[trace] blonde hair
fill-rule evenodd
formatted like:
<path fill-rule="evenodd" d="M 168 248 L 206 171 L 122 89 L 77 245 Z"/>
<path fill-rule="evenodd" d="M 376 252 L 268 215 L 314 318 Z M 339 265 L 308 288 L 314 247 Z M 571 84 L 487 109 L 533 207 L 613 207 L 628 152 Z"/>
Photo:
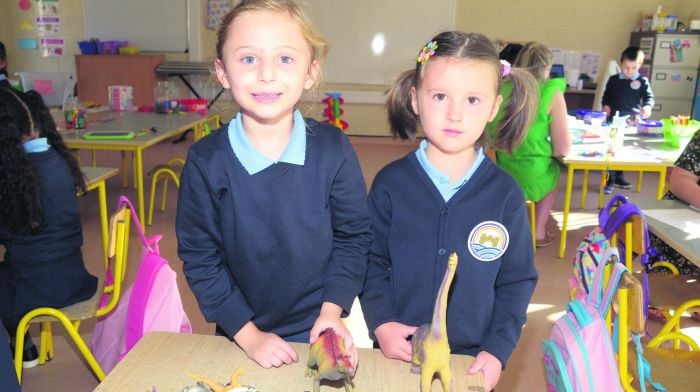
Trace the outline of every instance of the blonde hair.
<path fill-rule="evenodd" d="M 224 17 L 217 33 L 217 40 L 216 47 L 217 59 L 223 62 L 223 48 L 227 40 L 229 29 L 235 19 L 242 14 L 249 12 L 262 11 L 284 12 L 291 16 L 298 24 L 304 37 L 309 45 L 311 56 L 311 64 L 315 61 L 319 63 L 319 75 L 315 85 L 318 85 L 321 79 L 322 69 L 321 65 L 329 49 L 327 42 L 316 29 L 298 4 L 292 0 L 242 0 Z"/>
<path fill-rule="evenodd" d="M 514 62 L 515 67 L 524 69 L 531 73 L 538 81 L 543 82 L 548 79 L 549 75 L 545 74 L 545 70 L 547 67 L 552 65 L 553 57 L 552 52 L 544 45 L 538 42 L 527 42 L 520 51 Z"/>
<path fill-rule="evenodd" d="M 430 40 L 436 42 L 438 47 L 428 61 L 416 62 L 415 68 L 401 73 L 395 80 L 387 92 L 388 97 L 386 103 L 392 134 L 403 139 L 415 139 L 419 117 L 413 111 L 411 100 L 411 89 L 420 87 L 427 63 L 436 57 L 450 57 L 480 61 L 491 65 L 497 81 L 494 90 L 499 93 L 504 79 L 512 80 L 513 90 L 507 102 L 503 102 L 504 113 L 502 121 L 498 124 L 498 135 L 494 145 L 498 148 L 511 151 L 521 142 L 525 135 L 536 110 L 539 94 L 535 80 L 528 72 L 513 68 L 508 75 L 502 77 L 503 71 L 495 45 L 486 37 L 477 33 L 467 33 L 459 31 L 447 31 L 439 34 Z M 484 146 L 487 140 L 486 131 L 476 142 L 477 146 Z"/>

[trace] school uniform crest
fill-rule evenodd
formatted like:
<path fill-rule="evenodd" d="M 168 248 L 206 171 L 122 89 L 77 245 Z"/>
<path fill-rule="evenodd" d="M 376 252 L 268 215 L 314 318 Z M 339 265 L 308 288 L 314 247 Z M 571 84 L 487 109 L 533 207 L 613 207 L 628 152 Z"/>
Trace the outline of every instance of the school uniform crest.
<path fill-rule="evenodd" d="M 469 251 L 474 258 L 486 262 L 495 260 L 502 256 L 505 252 L 509 243 L 509 234 L 505 227 L 500 223 L 493 221 L 485 221 L 476 225 L 471 231 L 468 237 L 467 244 Z"/>
<path fill-rule="evenodd" d="M 634 90 L 638 90 L 641 86 L 641 82 L 638 80 L 633 80 L 630 84 L 630 88 L 632 88 Z"/>

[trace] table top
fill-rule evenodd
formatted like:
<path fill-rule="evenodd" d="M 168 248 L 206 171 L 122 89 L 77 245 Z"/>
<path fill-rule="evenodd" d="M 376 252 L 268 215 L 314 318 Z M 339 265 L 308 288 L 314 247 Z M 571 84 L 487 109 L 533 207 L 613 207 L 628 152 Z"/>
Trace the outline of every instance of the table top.
<path fill-rule="evenodd" d="M 56 121 L 65 143 L 71 148 L 90 147 L 105 145 L 111 146 L 144 147 L 156 144 L 168 138 L 184 132 L 189 129 L 204 121 L 213 111 L 204 116 L 194 113 L 185 113 L 165 114 L 145 112 L 114 111 L 87 113 L 87 127 L 81 130 L 65 129 L 65 123 L 61 117 L 61 113 L 54 115 Z M 96 132 L 132 131 L 137 133 L 136 138 L 123 140 L 86 140 L 81 137 L 82 133 L 91 131 Z M 156 132 L 150 131 L 151 128 L 156 128 Z M 142 133 L 140 132 L 145 129 L 149 131 Z"/>
<path fill-rule="evenodd" d="M 677 200 L 658 200 L 650 198 L 645 198 L 633 195 L 628 198 L 641 208 L 645 217 L 649 231 L 654 234 L 696 265 L 700 266 L 700 212 L 692 209 L 684 202 Z"/>
<path fill-rule="evenodd" d="M 666 143 L 662 137 L 653 137 L 641 136 L 637 134 L 627 134 L 624 136 L 623 147 L 614 154 L 606 154 L 607 145 L 602 137 L 598 142 L 593 142 L 573 145 L 570 154 L 561 160 L 566 164 L 594 164 L 598 163 L 602 164 L 606 162 L 620 164 L 644 164 L 650 166 L 664 166 L 671 167 L 682 152 L 689 139 L 684 140 L 680 147 L 672 147 Z"/>
<path fill-rule="evenodd" d="M 177 334 L 164 332 L 155 332 L 145 335 L 126 357 L 107 376 L 94 391 L 153 391 L 179 391 L 186 386 L 193 385 L 197 382 L 186 375 L 185 371 L 210 379 L 221 384 L 227 383 L 235 370 L 242 369 L 246 372 L 240 379 L 241 384 L 255 386 L 260 392 L 275 391 L 290 391 L 296 392 L 312 390 L 312 379 L 304 377 L 309 344 L 291 343 L 299 356 L 299 363 L 265 370 L 248 358 L 239 347 L 222 336 Z M 419 391 L 420 375 L 410 373 L 410 364 L 401 361 L 385 359 L 378 349 L 358 349 L 360 361 L 353 383 L 356 391 Z M 470 356 L 452 355 L 453 391 L 484 391 L 481 375 L 469 376 L 466 370 L 473 360 Z M 321 391 L 345 391 L 341 383 L 322 383 Z M 440 391 L 439 380 L 435 379 L 432 387 Z"/>
<path fill-rule="evenodd" d="M 107 167 L 103 167 L 81 166 L 80 169 L 84 175 L 86 180 L 86 185 L 87 189 L 91 189 L 97 182 L 105 180 L 114 176 L 118 174 L 119 169 L 115 168 Z"/>

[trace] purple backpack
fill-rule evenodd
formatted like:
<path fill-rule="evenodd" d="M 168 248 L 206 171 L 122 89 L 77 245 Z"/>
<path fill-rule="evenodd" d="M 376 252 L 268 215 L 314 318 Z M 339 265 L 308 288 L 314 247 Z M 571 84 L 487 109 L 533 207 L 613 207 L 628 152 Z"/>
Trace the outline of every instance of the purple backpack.
<path fill-rule="evenodd" d="M 118 203 L 118 209 L 124 204 L 128 205 L 131 212 L 133 224 L 142 242 L 144 249 L 143 256 L 134 282 L 122 295 L 117 306 L 113 311 L 98 319 L 90 343 L 90 349 L 105 373 L 109 373 L 116 365 L 147 332 L 162 331 L 185 333 L 192 333 L 192 328 L 183 307 L 176 280 L 176 273 L 168 266 L 168 261 L 159 255 L 158 242 L 163 237 L 159 233 L 147 239 L 132 205 L 128 198 L 121 196 Z M 106 279 L 107 284 L 112 284 L 114 277 L 112 271 L 108 269 Z M 101 307 L 108 303 L 108 294 L 102 296 Z"/>

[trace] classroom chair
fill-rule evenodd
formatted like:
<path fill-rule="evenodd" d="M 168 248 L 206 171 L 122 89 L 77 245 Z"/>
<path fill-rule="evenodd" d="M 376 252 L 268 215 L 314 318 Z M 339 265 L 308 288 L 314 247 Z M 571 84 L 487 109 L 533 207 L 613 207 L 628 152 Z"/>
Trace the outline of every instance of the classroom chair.
<path fill-rule="evenodd" d="M 185 162 L 180 158 L 171 159 L 167 164 L 161 164 L 157 165 L 152 169 L 147 174 L 152 176 L 148 214 L 146 222 L 148 226 L 152 225 L 152 221 L 157 184 L 160 182 L 164 185 L 162 187 L 161 198 L 160 211 L 164 211 L 166 202 L 168 184 L 169 180 L 173 181 L 175 186 L 179 188 L 179 180 L 181 172 Z M 202 124 L 194 129 L 194 140 L 195 142 L 220 127 L 220 115 L 217 113 L 207 118 L 206 122 Z"/>
<path fill-rule="evenodd" d="M 637 354 L 637 347 L 634 341 L 630 341 L 631 336 L 644 336 L 646 329 L 644 314 L 643 288 L 638 279 L 630 274 L 625 274 L 618 289 L 618 312 L 619 331 L 617 343 L 619 348 L 618 357 L 618 364 L 621 383 L 625 391 L 630 392 L 640 389 L 641 378 Z M 659 334 L 643 350 L 644 357 L 651 366 L 651 375 L 654 381 L 663 385 L 667 391 L 688 391 L 697 389 L 697 375 L 700 370 L 700 352 L 696 343 L 691 339 L 687 342 L 690 350 L 685 350 L 661 348 L 660 344 L 666 340 L 673 339 L 672 335 L 666 334 Z M 700 306 L 700 299 L 679 308 L 672 318 L 674 322 L 679 323 L 682 313 L 694 306 Z M 646 390 L 654 390 L 647 383 Z"/>
<path fill-rule="evenodd" d="M 22 363 L 24 347 L 24 337 L 28 330 L 30 324 L 40 324 L 41 328 L 39 348 L 39 360 L 40 366 L 53 357 L 53 343 L 51 331 L 51 323 L 57 321 L 61 323 L 95 375 L 101 381 L 106 377 L 103 371 L 78 331 L 81 321 L 103 316 L 111 312 L 116 306 L 121 296 L 122 290 L 122 285 L 126 270 L 128 251 L 128 244 L 130 221 L 130 212 L 126 206 L 122 206 L 119 210 L 112 215 L 110 221 L 110 231 L 109 254 L 114 280 L 113 284 L 107 284 L 105 280 L 101 278 L 98 283 L 98 289 L 90 299 L 62 308 L 41 307 L 32 310 L 22 317 L 17 330 L 14 359 L 15 369 L 20 383 L 22 378 Z M 109 296 L 109 302 L 103 307 L 99 307 L 103 294 Z"/>
<path fill-rule="evenodd" d="M 647 273 L 649 305 L 662 311 L 668 319 L 661 331 L 649 342 L 649 346 L 658 346 L 657 342 L 672 340 L 675 349 L 679 349 L 681 340 L 697 349 L 697 344 L 691 344 L 693 339 L 681 332 L 681 315 L 676 316 L 681 310 L 700 311 L 700 281 L 692 277 L 678 274 L 677 268 L 671 263 L 665 261 L 654 263 L 652 267 L 664 267 L 670 270 L 673 274 Z M 645 224 L 642 217 L 634 214 L 625 224 L 620 227 L 613 237 L 613 244 L 619 241 L 625 245 L 624 259 L 628 270 L 633 271 L 635 259 L 641 259 L 640 255 L 647 251 L 648 246 L 645 242 L 644 236 Z M 635 275 L 643 281 L 643 273 L 638 266 Z"/>

